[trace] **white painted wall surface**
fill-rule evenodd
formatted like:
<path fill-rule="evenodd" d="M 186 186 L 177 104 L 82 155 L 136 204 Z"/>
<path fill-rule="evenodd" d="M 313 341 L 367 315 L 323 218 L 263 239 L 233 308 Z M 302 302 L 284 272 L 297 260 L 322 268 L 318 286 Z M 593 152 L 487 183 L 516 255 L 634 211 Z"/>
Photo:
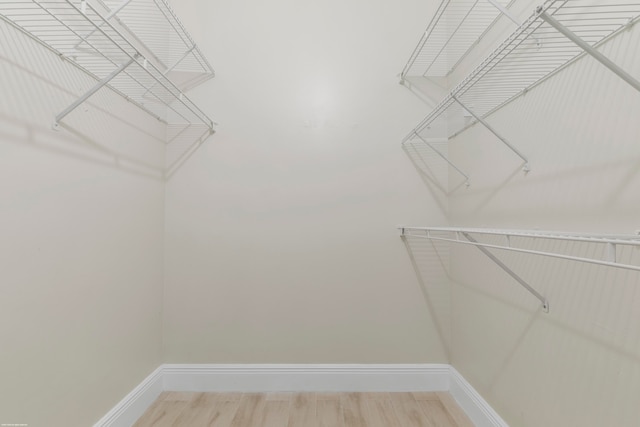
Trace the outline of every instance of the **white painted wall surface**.
<path fill-rule="evenodd" d="M 222 124 L 218 133 L 197 151 L 167 183 L 166 191 L 166 246 L 164 336 L 165 360 L 170 363 L 381 363 L 446 362 L 446 347 L 395 226 L 400 223 L 446 223 L 445 211 L 427 191 L 399 145 L 403 135 L 429 108 L 398 83 L 398 76 L 436 4 L 426 2 L 342 1 L 307 2 L 283 0 L 273 1 L 173 1 L 173 6 L 216 69 L 218 77 L 193 93 L 193 97 Z"/>
<path fill-rule="evenodd" d="M 0 423 L 52 427 L 92 425 L 161 363 L 161 332 L 163 213 L 163 183 L 159 171 L 164 161 L 164 127 L 113 93 L 102 91 L 65 120 L 65 128 L 58 133 L 51 129 L 53 118 L 94 82 L 24 35 L 0 21 L 0 249 Z"/>
<path fill-rule="evenodd" d="M 635 272 L 505 252 L 495 252 L 510 267 L 550 300 L 551 314 L 542 313 L 537 300 L 475 248 L 452 246 L 450 254 L 453 279 L 452 314 L 452 363 L 513 427 L 619 426 L 636 427 L 640 421 L 640 309 L 640 275 Z M 602 233 L 632 233 L 639 228 L 640 206 L 640 94 L 591 58 L 584 58 L 489 118 L 488 122 L 530 159 L 531 171 L 526 177 L 520 171 L 520 160 L 482 126 L 475 126 L 450 142 L 449 150 L 455 163 L 472 177 L 472 187 L 455 190 L 450 198 L 451 224 L 461 226 L 563 230 Z M 601 48 L 611 59 L 640 80 L 640 28 L 636 25 Z M 586 255 L 599 253 L 595 247 L 582 244 L 532 242 L 535 247 Z M 639 251 L 618 252 L 627 263 L 640 263 Z"/>

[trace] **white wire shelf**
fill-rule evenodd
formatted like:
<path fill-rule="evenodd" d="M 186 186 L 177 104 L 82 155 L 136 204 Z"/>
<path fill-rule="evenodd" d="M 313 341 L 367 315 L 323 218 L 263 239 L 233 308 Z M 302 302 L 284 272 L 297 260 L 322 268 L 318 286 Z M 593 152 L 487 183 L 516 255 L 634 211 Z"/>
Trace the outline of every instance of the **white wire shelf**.
<path fill-rule="evenodd" d="M 519 96 L 530 90 L 567 65 L 585 54 L 591 55 L 635 88 L 640 91 L 640 83 L 597 51 L 598 46 L 636 23 L 640 17 L 640 0 L 618 0 L 614 3 L 600 4 L 591 0 L 548 0 L 538 7 L 534 14 L 513 33 L 441 101 L 430 114 L 426 117 L 404 138 L 403 143 L 415 139 L 428 140 L 432 138 L 453 138 L 477 122 L 485 126 L 523 160 L 525 173 L 529 170 L 527 157 L 521 153 L 485 121 L 487 117 Z"/>
<path fill-rule="evenodd" d="M 95 0 L 102 15 L 124 34 L 133 45 L 160 70 L 184 92 L 214 77 L 215 73 L 213 68 L 199 49 L 173 11 L 165 0 Z"/>
<path fill-rule="evenodd" d="M 426 77 L 444 77 L 449 75 L 483 37 L 502 14 L 509 14 L 508 9 L 515 0 L 443 0 L 429 24 L 425 32 L 412 53 L 401 74 L 401 78 L 417 76 Z"/>
<path fill-rule="evenodd" d="M 454 227 L 410 227 L 400 226 L 401 236 L 426 239 L 474 246 L 480 250 L 537 298 L 541 301 L 544 310 L 548 312 L 549 308 L 549 301 L 504 264 L 489 249 L 501 250 L 562 259 L 630 270 L 640 271 L 640 265 L 625 263 L 618 260 L 617 246 L 640 248 L 640 235 L 636 234 L 627 235 L 582 233 L 550 231 L 494 229 Z M 564 241 L 599 245 L 603 250 L 589 252 L 590 256 L 577 256 L 564 252 L 547 249 L 537 249 L 529 243 L 533 240 Z"/>
<path fill-rule="evenodd" d="M 70 106 L 56 116 L 54 127 L 83 102 L 104 86 L 109 87 L 162 122 L 183 128 L 190 138 L 197 134 L 197 139 L 205 138 L 213 132 L 215 123 L 189 99 L 183 93 L 162 70 L 130 41 L 131 36 L 124 33 L 110 22 L 111 17 L 100 11 L 101 5 L 83 1 L 61 0 L 0 1 L 0 18 L 12 25 L 96 79 L 97 83 Z"/>

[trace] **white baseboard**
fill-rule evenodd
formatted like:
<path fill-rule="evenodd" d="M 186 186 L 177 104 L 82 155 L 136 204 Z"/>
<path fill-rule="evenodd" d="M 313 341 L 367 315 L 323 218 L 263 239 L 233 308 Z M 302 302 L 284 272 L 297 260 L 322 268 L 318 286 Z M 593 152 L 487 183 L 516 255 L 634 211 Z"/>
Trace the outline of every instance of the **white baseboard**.
<path fill-rule="evenodd" d="M 482 397 L 466 380 L 455 368 L 450 367 L 450 386 L 449 391 L 461 407 L 472 421 L 476 427 L 510 427 L 498 414 Z"/>
<path fill-rule="evenodd" d="M 385 365 L 164 365 L 164 390 L 181 391 L 218 392 L 248 391 L 257 392 L 300 391 L 338 392 L 361 391 L 434 391 L 449 390 L 449 365 L 430 364 L 408 365 L 390 365 Z"/>
<path fill-rule="evenodd" d="M 93 427 L 130 427 L 154 401 L 162 391 L 221 392 L 274 392 L 279 391 L 366 392 L 430 391 L 449 391 L 477 427 L 509 427 L 467 381 L 451 365 L 441 364 L 360 365 L 186 365 L 168 364 L 161 366 L 148 377 L 97 423 Z"/>
<path fill-rule="evenodd" d="M 160 366 L 146 378 L 101 419 L 93 427 L 131 427 L 157 398 L 163 390 L 163 366 Z"/>

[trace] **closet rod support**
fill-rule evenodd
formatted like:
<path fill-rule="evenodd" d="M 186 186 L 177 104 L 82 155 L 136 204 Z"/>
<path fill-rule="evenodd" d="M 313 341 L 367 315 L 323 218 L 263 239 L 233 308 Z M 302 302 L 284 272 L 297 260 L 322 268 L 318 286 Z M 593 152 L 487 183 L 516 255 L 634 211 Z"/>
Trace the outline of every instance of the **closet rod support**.
<path fill-rule="evenodd" d="M 474 113 L 472 109 L 468 108 L 456 95 L 452 93 L 451 97 L 474 118 L 485 127 L 492 133 L 510 149 L 525 162 L 523 167 L 523 171 L 526 175 L 530 171 L 528 159 L 516 148 L 512 145 L 503 137 L 490 125 L 481 117 Z"/>
<path fill-rule="evenodd" d="M 415 131 L 414 130 L 414 134 L 424 143 L 440 157 L 444 160 L 453 168 L 460 174 L 465 178 L 465 186 L 470 187 L 469 176 L 463 172 L 454 164 L 443 154 L 438 150 L 429 142 Z"/>
<path fill-rule="evenodd" d="M 494 255 L 490 251 L 484 247 L 480 246 L 475 246 L 507 273 L 528 291 L 536 297 L 542 304 L 542 308 L 545 313 L 549 313 L 549 304 L 548 300 L 514 272 Z M 473 243 L 477 244 L 479 242 L 466 232 L 460 233 L 468 240 Z"/>
<path fill-rule="evenodd" d="M 55 120 L 53 126 L 53 130 L 59 130 L 59 122 L 65 117 L 99 90 L 110 82 L 114 78 L 124 70 L 135 61 L 138 55 L 136 55 L 123 64 L 106 77 L 100 81 L 93 87 L 63 111 L 55 117 Z"/>
<path fill-rule="evenodd" d="M 569 39 L 602 64 L 639 91 L 640 91 L 640 82 L 601 53 L 584 41 L 578 36 L 545 12 L 541 12 L 539 16 L 559 32 Z"/>

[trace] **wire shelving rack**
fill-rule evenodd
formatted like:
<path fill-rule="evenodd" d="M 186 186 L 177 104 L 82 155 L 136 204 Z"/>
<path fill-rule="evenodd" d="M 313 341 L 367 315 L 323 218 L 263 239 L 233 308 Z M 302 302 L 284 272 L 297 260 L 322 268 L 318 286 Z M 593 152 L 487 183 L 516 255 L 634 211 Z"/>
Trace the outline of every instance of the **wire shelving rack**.
<path fill-rule="evenodd" d="M 501 261 L 491 250 L 508 251 L 555 258 L 629 270 L 640 271 L 640 265 L 634 264 L 621 260 L 616 247 L 629 247 L 640 248 L 640 234 L 605 234 L 531 230 L 499 229 L 455 227 L 418 227 L 398 226 L 403 238 L 412 237 L 458 244 L 475 246 L 528 291 L 541 301 L 544 312 L 549 312 L 549 303 L 545 297 Z M 565 251 L 536 248 L 530 244 L 533 240 L 575 242 L 586 244 L 592 244 L 600 247 L 600 251 L 590 251 L 589 256 L 581 255 L 573 255 Z"/>
<path fill-rule="evenodd" d="M 96 84 L 55 117 L 54 128 L 58 128 L 61 121 L 101 88 L 108 87 L 161 121 L 178 129 L 174 134 L 202 140 L 214 132 L 215 123 L 184 94 L 183 90 L 170 79 L 171 70 L 182 70 L 195 61 L 201 54 L 194 48 L 174 67 L 159 68 L 158 64 L 166 64 L 178 54 L 171 47 L 159 54 L 152 51 L 153 43 L 141 41 L 150 37 L 144 31 L 139 37 L 123 29 L 124 18 L 113 19 L 128 7 L 132 7 L 131 11 L 144 9 L 133 9 L 136 0 L 122 1 L 119 8 L 109 9 L 107 2 L 59 0 L 0 1 L 0 18 L 21 31 L 94 78 Z M 170 33 L 155 35 L 158 40 L 164 38 L 168 46 L 173 37 Z M 161 0 L 151 0 L 155 5 L 166 4 Z M 147 4 L 150 0 L 140 0 L 140 4 Z"/>
<path fill-rule="evenodd" d="M 522 153 L 486 121 L 487 117 L 518 97 L 524 94 L 569 64 L 586 54 L 590 55 L 619 76 L 640 92 L 640 82 L 600 53 L 597 48 L 606 41 L 635 24 L 640 18 L 640 2 L 636 0 L 622 0 L 606 4 L 589 0 L 547 0 L 513 33 L 442 100 L 403 140 L 403 144 L 416 139 L 426 143 L 432 138 L 453 138 L 471 126 L 480 123 L 513 151 L 522 160 L 525 173 L 529 171 L 528 158 Z"/>
<path fill-rule="evenodd" d="M 508 10 L 515 0 L 443 0 L 401 73 L 401 79 L 414 76 L 429 77 L 444 77 L 449 75 L 483 37 L 503 13 L 513 19 Z"/>

